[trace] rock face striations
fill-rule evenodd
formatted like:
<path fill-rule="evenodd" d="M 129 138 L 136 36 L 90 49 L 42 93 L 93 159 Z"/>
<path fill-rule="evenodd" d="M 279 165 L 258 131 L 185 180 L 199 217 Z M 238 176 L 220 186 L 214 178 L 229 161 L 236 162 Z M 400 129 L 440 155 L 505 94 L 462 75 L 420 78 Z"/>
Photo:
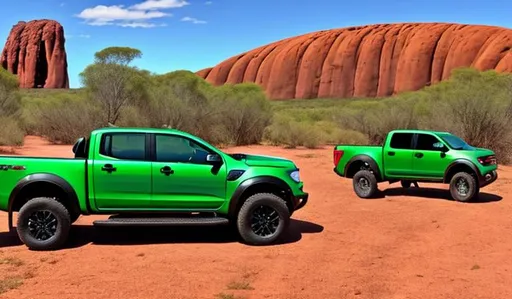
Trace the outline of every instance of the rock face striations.
<path fill-rule="evenodd" d="M 0 58 L 0 63 L 5 69 L 18 76 L 21 88 L 69 88 L 69 82 L 67 68 L 67 57 L 65 49 L 65 43 L 63 27 L 58 22 L 51 20 L 35 20 L 28 22 L 20 22 L 12 28 Z"/>
<path fill-rule="evenodd" d="M 491 26 L 436 23 L 407 23 L 374 25 L 336 29 L 311 33 L 278 41 L 230 58 L 211 68 L 201 70 L 196 73 L 214 85 L 229 83 L 253 82 L 262 85 L 270 99 L 314 98 L 334 97 L 338 98 L 387 96 L 406 91 L 413 91 L 448 78 L 453 69 L 461 67 L 472 67 L 482 70 L 494 69 L 500 72 L 512 72 L 512 29 Z"/>

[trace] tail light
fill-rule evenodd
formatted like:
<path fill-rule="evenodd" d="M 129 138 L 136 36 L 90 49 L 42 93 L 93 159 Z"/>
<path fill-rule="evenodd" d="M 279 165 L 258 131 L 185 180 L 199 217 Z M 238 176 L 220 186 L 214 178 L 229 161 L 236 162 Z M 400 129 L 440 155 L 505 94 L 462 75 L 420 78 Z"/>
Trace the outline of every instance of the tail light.
<path fill-rule="evenodd" d="M 497 164 L 497 160 L 495 155 L 488 155 L 490 156 L 486 156 L 477 158 L 478 162 L 484 166 L 492 165 L 496 165 Z"/>
<path fill-rule="evenodd" d="M 334 150 L 333 155 L 333 160 L 334 166 L 338 166 L 337 165 L 339 161 L 342 157 L 344 153 L 344 151 L 342 150 Z"/>

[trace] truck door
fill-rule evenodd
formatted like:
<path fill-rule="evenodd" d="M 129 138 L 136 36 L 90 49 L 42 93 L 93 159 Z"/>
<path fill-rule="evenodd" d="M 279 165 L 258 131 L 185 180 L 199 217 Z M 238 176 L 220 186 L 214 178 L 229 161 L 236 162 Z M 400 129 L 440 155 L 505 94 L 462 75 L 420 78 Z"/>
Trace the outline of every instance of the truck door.
<path fill-rule="evenodd" d="M 171 134 L 154 134 L 154 140 L 155 156 L 152 165 L 152 175 L 153 179 L 152 186 L 152 208 L 167 209 L 171 210 L 188 209 L 202 210 L 219 208 L 226 200 L 226 181 L 227 177 L 225 160 L 214 164 L 206 161 L 207 155 L 216 153 L 185 136 Z"/>
<path fill-rule="evenodd" d="M 384 146 L 383 151 L 384 168 L 385 176 L 390 178 L 407 176 L 411 174 L 413 153 L 413 133 L 403 132 L 395 132 L 387 138 L 390 138 Z"/>
<path fill-rule="evenodd" d="M 439 138 L 432 134 L 424 133 L 419 133 L 417 136 L 417 140 L 414 153 L 413 164 L 413 174 L 418 177 L 433 179 L 441 179 L 444 177 L 444 173 L 451 160 L 447 155 L 448 148 Z"/>
<path fill-rule="evenodd" d="M 91 185 L 93 183 L 94 196 L 95 204 L 99 210 L 114 210 L 118 211 L 135 209 L 136 210 L 150 208 L 151 200 L 151 162 L 147 160 L 149 150 L 146 146 L 146 137 L 149 142 L 149 135 L 142 133 L 124 132 L 105 133 L 101 137 L 100 148 L 93 161 Z"/>

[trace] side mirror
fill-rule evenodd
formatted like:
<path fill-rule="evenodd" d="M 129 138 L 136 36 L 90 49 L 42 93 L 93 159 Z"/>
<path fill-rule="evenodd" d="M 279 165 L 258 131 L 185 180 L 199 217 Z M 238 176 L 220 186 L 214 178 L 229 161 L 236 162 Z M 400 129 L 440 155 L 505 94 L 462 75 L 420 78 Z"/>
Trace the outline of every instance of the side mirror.
<path fill-rule="evenodd" d="M 222 161 L 221 157 L 217 154 L 209 154 L 206 156 L 206 160 L 207 162 L 211 162 L 215 163 L 220 162 Z"/>
<path fill-rule="evenodd" d="M 448 150 L 448 149 L 444 144 L 440 142 L 437 142 L 433 144 L 433 148 L 434 148 L 442 152 L 447 152 Z"/>

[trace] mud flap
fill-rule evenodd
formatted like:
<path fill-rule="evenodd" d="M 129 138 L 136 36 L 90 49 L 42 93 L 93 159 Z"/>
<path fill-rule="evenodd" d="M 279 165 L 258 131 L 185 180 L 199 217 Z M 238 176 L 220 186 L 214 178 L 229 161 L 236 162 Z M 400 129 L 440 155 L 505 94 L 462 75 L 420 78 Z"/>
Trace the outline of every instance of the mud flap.
<path fill-rule="evenodd" d="M 10 233 L 14 232 L 13 219 L 13 213 L 11 209 L 8 213 L 8 223 L 9 233 Z"/>

